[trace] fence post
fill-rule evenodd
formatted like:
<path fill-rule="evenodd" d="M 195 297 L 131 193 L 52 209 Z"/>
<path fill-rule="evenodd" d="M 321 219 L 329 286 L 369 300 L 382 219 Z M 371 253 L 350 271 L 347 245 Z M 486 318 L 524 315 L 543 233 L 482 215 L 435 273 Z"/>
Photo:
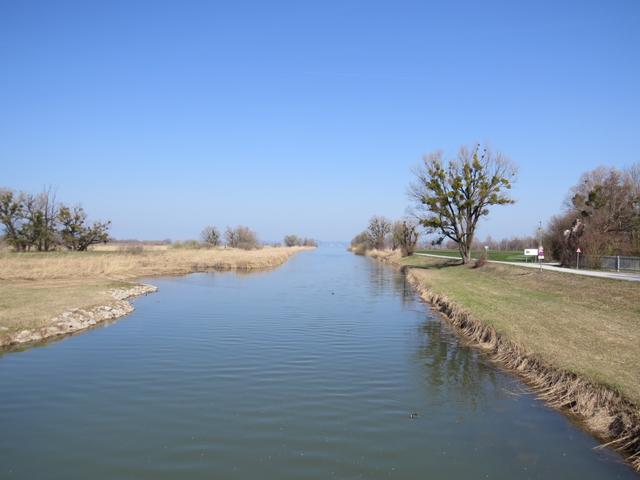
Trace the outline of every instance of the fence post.
<path fill-rule="evenodd" d="M 616 271 L 619 272 L 620 270 L 620 256 L 617 256 L 616 259 Z"/>

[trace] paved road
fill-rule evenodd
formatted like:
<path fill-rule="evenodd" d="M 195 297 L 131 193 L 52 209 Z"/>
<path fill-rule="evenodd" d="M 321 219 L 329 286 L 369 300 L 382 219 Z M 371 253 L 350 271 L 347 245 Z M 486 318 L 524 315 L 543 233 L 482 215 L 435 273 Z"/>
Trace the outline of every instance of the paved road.
<path fill-rule="evenodd" d="M 600 271 L 588 270 L 579 270 L 564 268 L 550 264 L 543 264 L 541 269 L 565 273 L 588 276 L 611 279 L 640 282 L 640 274 L 630 273 L 624 273 Z M 527 268 L 540 268 L 539 264 L 518 262 L 511 262 L 488 260 L 492 263 L 510 265 Z M 449 259 L 456 258 L 450 256 L 430 254 L 420 253 L 416 253 L 415 255 Z"/>

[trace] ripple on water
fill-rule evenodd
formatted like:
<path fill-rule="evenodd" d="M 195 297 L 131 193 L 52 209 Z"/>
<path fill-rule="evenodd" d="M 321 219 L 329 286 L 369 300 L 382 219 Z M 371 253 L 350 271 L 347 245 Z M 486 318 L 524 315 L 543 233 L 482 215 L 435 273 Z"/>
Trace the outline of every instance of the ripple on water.
<path fill-rule="evenodd" d="M 409 291 L 402 275 L 382 265 L 335 250 L 321 249 L 297 256 L 277 270 L 257 275 L 205 274 L 151 280 L 160 287 L 159 293 L 136 300 L 136 312 L 109 326 L 47 346 L 4 356 L 0 361 L 0 427 L 11 434 L 0 437 L 0 477 L 27 478 L 279 478 L 482 478 L 636 478 L 610 451 L 593 451 L 594 441 L 527 393 L 516 395 L 504 393 L 526 391 L 520 383 L 498 371 L 465 346 Z"/>

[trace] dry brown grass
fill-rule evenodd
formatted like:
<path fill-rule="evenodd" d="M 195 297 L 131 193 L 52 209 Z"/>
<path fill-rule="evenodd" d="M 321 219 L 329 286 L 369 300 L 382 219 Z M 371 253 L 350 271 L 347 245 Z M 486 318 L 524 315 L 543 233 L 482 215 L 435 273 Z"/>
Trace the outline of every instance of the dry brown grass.
<path fill-rule="evenodd" d="M 146 247 L 142 253 L 129 253 L 116 250 L 112 251 L 29 253 L 22 254 L 0 253 L 0 283 L 5 281 L 78 279 L 83 278 L 95 279 L 126 280 L 142 277 L 165 275 L 178 275 L 198 271 L 239 269 L 248 270 L 270 268 L 282 264 L 292 255 L 309 247 L 267 247 L 257 250 L 244 250 L 224 248 L 206 249 L 174 249 Z"/>
<path fill-rule="evenodd" d="M 146 251 L 163 251 L 172 247 L 168 244 L 155 245 L 157 244 L 129 243 L 108 243 L 106 244 L 100 244 L 89 247 L 89 251 L 104 252 L 125 252 L 129 249 L 134 249 L 139 247 Z"/>
<path fill-rule="evenodd" d="M 309 247 L 273 248 L 267 247 L 257 250 L 217 249 L 173 249 L 162 246 L 146 246 L 141 253 L 124 253 L 119 248 L 84 252 L 16 253 L 0 251 L 0 339 L 20 330 L 43 328 L 49 320 L 63 312 L 75 308 L 88 308 L 113 301 L 106 292 L 112 288 L 125 286 L 138 278 L 165 275 L 180 275 L 198 271 L 225 270 L 241 270 L 246 271 L 276 267 L 282 264 L 292 255 Z"/>

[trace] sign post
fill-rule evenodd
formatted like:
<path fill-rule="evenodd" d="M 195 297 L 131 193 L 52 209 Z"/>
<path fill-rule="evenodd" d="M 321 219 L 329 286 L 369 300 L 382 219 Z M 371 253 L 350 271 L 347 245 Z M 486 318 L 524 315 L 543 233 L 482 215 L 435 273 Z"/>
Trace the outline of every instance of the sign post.
<path fill-rule="evenodd" d="M 579 269 L 579 262 L 581 251 L 582 250 L 578 247 L 576 251 L 577 255 L 576 264 L 576 269 Z"/>
<path fill-rule="evenodd" d="M 540 268 L 540 272 L 542 269 L 542 261 L 544 258 L 544 249 L 542 245 L 540 245 L 538 249 L 538 260 Z"/>
<path fill-rule="evenodd" d="M 538 251 L 537 249 L 524 249 L 524 251 L 525 261 L 528 262 L 528 258 L 531 257 L 537 257 Z"/>

